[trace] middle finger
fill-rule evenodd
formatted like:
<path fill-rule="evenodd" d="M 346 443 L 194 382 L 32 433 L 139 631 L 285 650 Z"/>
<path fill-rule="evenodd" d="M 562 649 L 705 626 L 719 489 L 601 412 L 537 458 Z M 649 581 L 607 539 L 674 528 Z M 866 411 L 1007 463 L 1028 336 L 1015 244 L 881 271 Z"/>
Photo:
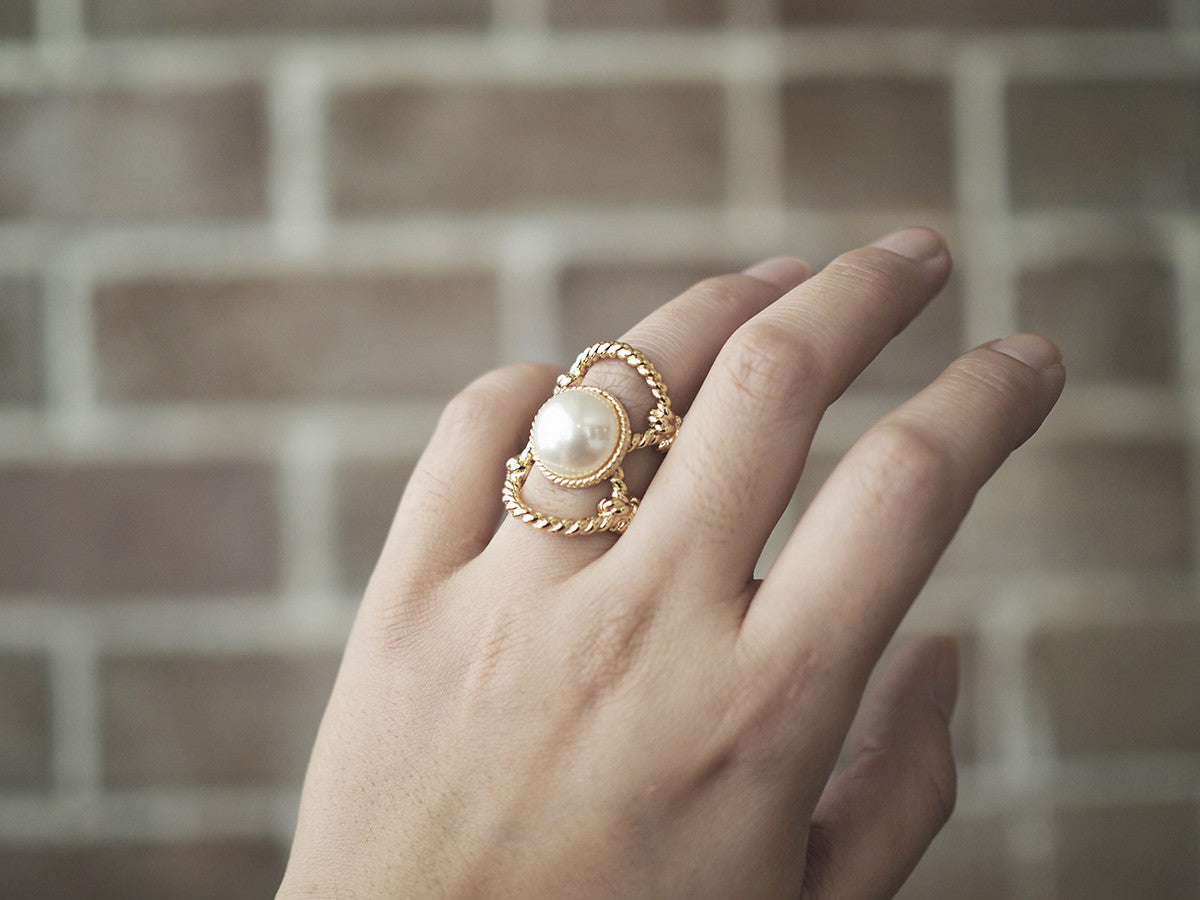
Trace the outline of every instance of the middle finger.
<path fill-rule="evenodd" d="M 815 431 L 826 408 L 944 285 L 952 264 L 942 237 L 929 229 L 910 228 L 841 256 L 825 269 L 742 326 L 724 345 L 694 402 L 686 424 L 649 490 L 628 535 L 658 541 L 662 554 L 683 560 L 701 583 L 719 583 L 736 592 L 749 581 L 764 544 L 796 487 Z"/>

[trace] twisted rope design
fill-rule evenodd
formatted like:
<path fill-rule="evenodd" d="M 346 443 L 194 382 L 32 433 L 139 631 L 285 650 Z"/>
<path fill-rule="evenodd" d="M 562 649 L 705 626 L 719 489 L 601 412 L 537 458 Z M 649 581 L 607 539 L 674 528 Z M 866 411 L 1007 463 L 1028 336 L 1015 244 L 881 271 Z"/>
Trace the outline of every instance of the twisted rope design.
<path fill-rule="evenodd" d="M 639 499 L 630 496 L 621 466 L 609 478 L 612 488 L 610 496 L 600 501 L 595 515 L 580 519 L 570 519 L 549 515 L 532 509 L 521 496 L 521 491 L 534 465 L 532 448 L 528 443 L 521 454 L 508 460 L 502 498 L 505 509 L 515 518 L 539 530 L 566 535 L 583 535 L 609 531 L 619 535 L 625 532 L 638 508 Z M 657 369 L 636 349 L 622 342 L 599 342 L 585 349 L 576 359 L 568 371 L 557 378 L 555 393 L 577 386 L 591 367 L 600 359 L 613 359 L 625 362 L 643 378 L 656 404 L 647 417 L 647 431 L 632 434 L 626 453 L 652 446 L 664 453 L 672 446 L 683 420 L 672 412 L 666 385 Z"/>

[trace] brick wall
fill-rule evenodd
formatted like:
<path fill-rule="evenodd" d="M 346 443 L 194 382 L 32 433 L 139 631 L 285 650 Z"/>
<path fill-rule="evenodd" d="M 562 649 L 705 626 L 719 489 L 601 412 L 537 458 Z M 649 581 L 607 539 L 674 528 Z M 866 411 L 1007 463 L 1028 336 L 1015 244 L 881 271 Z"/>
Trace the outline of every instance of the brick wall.
<path fill-rule="evenodd" d="M 907 888 L 905 897 L 1194 897 L 1200 890 L 1200 528 L 1200 6 L 1193 0 L 723 0 L 323 0 L 306 4 L 209 0 L 10 0 L 0 5 L 0 895 L 7 897 L 263 897 L 280 876 L 304 761 L 353 611 L 403 482 L 443 400 L 477 371 L 516 358 L 566 359 L 703 275 L 782 251 L 823 263 L 841 248 L 916 220 L 945 230 L 960 262 L 949 290 L 836 407 L 818 439 L 810 475 L 819 475 L 877 414 L 929 378 L 959 349 L 1023 326 L 1060 338 L 1073 379 L 1050 425 L 985 492 L 904 629 L 953 631 L 964 639 L 966 702 L 956 726 L 962 764 L 960 811 Z M 806 478 L 790 518 L 814 488 Z"/>

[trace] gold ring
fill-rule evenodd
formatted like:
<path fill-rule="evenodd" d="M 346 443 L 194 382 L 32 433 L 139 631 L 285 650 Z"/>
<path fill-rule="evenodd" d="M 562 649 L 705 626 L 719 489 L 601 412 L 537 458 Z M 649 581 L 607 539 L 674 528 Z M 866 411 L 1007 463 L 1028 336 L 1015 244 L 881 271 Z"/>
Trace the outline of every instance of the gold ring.
<path fill-rule="evenodd" d="M 566 373 L 558 377 L 554 393 L 539 410 L 531 427 L 529 441 L 521 454 L 508 460 L 502 497 L 505 508 L 517 519 L 536 528 L 557 534 L 578 535 L 609 531 L 619 535 L 627 529 L 639 505 L 639 499 L 629 495 L 622 466 L 627 453 L 651 446 L 664 453 L 672 446 L 683 420 L 672 412 L 668 392 L 660 374 L 641 352 L 622 342 L 600 342 L 584 350 Z M 529 507 L 520 494 L 532 468 L 536 467 L 553 483 L 572 488 L 590 487 L 606 480 L 611 483 L 611 495 L 599 502 L 596 515 L 581 519 L 567 519 L 544 514 Z M 655 402 L 644 432 L 634 433 L 624 405 L 610 392 L 580 383 L 591 366 L 606 358 L 625 362 L 644 379 Z"/>

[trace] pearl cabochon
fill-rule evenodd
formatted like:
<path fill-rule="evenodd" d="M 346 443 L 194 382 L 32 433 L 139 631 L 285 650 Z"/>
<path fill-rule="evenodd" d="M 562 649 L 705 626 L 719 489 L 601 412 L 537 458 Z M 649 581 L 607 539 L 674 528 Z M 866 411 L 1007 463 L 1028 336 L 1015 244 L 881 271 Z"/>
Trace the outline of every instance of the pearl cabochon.
<path fill-rule="evenodd" d="M 537 414 L 531 430 L 531 446 L 537 463 L 550 474 L 564 480 L 591 479 L 611 466 L 628 425 L 622 426 L 622 418 L 613 401 L 598 391 L 585 388 L 572 388 L 562 391 L 546 401 Z"/>

